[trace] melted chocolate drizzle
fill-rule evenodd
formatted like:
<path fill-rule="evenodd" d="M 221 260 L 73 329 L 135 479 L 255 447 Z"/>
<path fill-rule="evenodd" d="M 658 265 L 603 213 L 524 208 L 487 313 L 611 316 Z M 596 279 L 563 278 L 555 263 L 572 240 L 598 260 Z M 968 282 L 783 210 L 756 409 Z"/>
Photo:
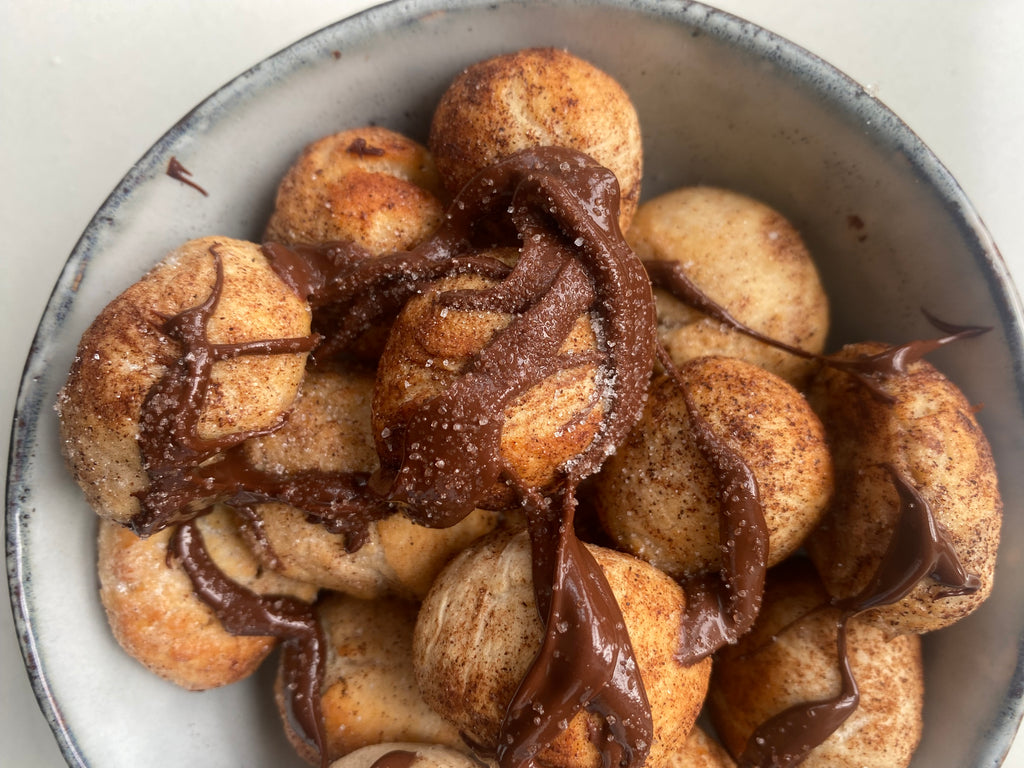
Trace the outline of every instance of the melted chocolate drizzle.
<path fill-rule="evenodd" d="M 851 669 L 847 648 L 848 621 L 859 614 L 879 606 L 895 603 L 907 595 L 924 579 L 930 577 L 944 588 L 942 596 L 967 595 L 980 589 L 979 577 L 967 573 L 958 558 L 948 537 L 919 491 L 891 465 L 886 466 L 899 496 L 900 510 L 890 541 L 871 581 L 856 596 L 833 603 L 841 610 L 837 625 L 837 647 L 842 683 L 839 693 L 830 699 L 794 705 L 766 721 L 754 731 L 738 763 L 741 768 L 789 768 L 802 762 L 810 752 L 837 730 L 856 709 L 859 702 L 859 691 Z"/>
<path fill-rule="evenodd" d="M 683 584 L 687 597 L 687 605 L 681 630 L 682 640 L 677 656 L 683 665 L 695 664 L 726 644 L 734 643 L 751 628 L 760 610 L 767 568 L 769 536 L 756 477 L 741 456 L 716 434 L 698 412 L 677 369 L 666 351 L 659 344 L 658 351 L 659 360 L 683 394 L 688 414 L 690 436 L 715 473 L 719 489 L 719 537 L 723 563 L 720 574 L 693 578 Z"/>
<path fill-rule="evenodd" d="M 470 512 L 499 477 L 517 486 L 499 458 L 504 406 L 556 371 L 585 365 L 598 366 L 596 407 L 604 408 L 601 430 L 586 450 L 562 468 L 560 484 L 548 497 L 520 487 L 529 522 L 536 603 L 545 626 L 543 645 L 505 713 L 497 754 L 501 768 L 535 768 L 537 755 L 582 708 L 602 716 L 605 731 L 597 738 L 604 768 L 644 765 L 654 735 L 650 708 L 621 612 L 601 569 L 574 531 L 575 490 L 604 460 L 640 418 L 656 353 L 686 394 L 691 436 L 717 474 L 723 495 L 720 523 L 724 567 L 718 577 L 690 581 L 679 656 L 690 665 L 747 632 L 760 609 L 769 543 L 755 479 L 747 466 L 700 418 L 667 354 L 657 346 L 652 284 L 745 334 L 794 354 L 845 370 L 884 397 L 874 377 L 901 374 L 911 361 L 941 345 L 986 331 L 931 321 L 948 336 L 890 348 L 879 355 L 854 361 L 806 352 L 747 328 L 700 291 L 675 262 L 638 260 L 618 230 L 618 187 L 614 175 L 577 151 L 547 147 L 523 151 L 477 174 L 455 198 L 436 234 L 411 251 L 375 256 L 350 242 L 298 247 L 267 243 L 262 247 L 277 274 L 314 309 L 313 336 L 222 345 L 208 343 L 205 330 L 223 289 L 223 267 L 214 247 L 217 280 L 206 302 L 166 319 L 159 330 L 179 343 L 183 350 L 144 402 L 139 442 L 151 486 L 139 495 L 141 510 L 130 523 L 142 536 L 178 523 L 173 545 L 200 595 L 230 631 L 283 637 L 285 674 L 297 727 L 327 761 L 319 694 L 324 645 L 310 607 L 286 598 L 261 598 L 226 579 L 209 560 L 192 519 L 218 500 L 243 510 L 264 501 L 281 501 L 306 511 L 310 519 L 344 535 L 350 551 L 362 545 L 369 524 L 399 507 L 418 524 L 435 527 L 452 526 Z M 406 422 L 388 427 L 400 462 L 374 474 L 313 472 L 278 474 L 256 470 L 246 460 L 240 443 L 274 428 L 203 441 L 196 432 L 214 362 L 249 354 L 311 353 L 312 365 L 341 356 L 366 332 L 391 320 L 410 298 L 438 279 L 470 272 L 498 282 L 484 291 L 449 290 L 439 298 L 447 307 L 508 312 L 514 319 L 486 345 L 449 389 L 427 402 Z M 845 607 L 839 635 L 844 685 L 837 699 L 798 706 L 765 724 L 752 739 L 743 765 L 795 765 L 853 711 L 858 695 L 845 653 L 845 623 L 850 616 L 886 601 L 931 573 L 955 595 L 976 588 L 947 544 L 905 566 L 904 546 L 944 540 L 932 517 L 931 523 L 902 525 L 873 585 Z M 596 353 L 565 355 L 559 351 L 577 317 L 588 313 L 599 340 Z M 513 267 L 480 252 L 488 247 L 520 247 L 521 257 Z M 920 512 L 928 506 L 893 474 L 904 508 Z M 411 753 L 396 749 L 376 762 L 382 768 L 408 765 Z M 348 148 L 358 154 L 376 154 L 366 143 Z"/>
<path fill-rule="evenodd" d="M 131 520 L 131 528 L 139 535 L 149 535 L 172 524 L 190 519 L 205 510 L 214 500 L 204 495 L 203 483 L 195 483 L 195 476 L 202 473 L 201 467 L 219 454 L 255 436 L 271 432 L 279 425 L 263 430 L 239 431 L 213 440 L 198 437 L 198 427 L 215 363 L 245 355 L 308 353 L 318 343 L 315 336 L 245 342 L 234 344 L 214 344 L 209 342 L 205 327 L 217 308 L 224 280 L 222 259 L 215 244 L 210 249 L 215 265 L 215 282 L 210 295 L 200 304 L 165 320 L 159 330 L 180 344 L 181 352 L 147 394 L 142 407 L 138 442 L 150 485 L 138 495 L 140 510 Z"/>
<path fill-rule="evenodd" d="M 575 499 L 566 497 L 561 511 L 554 510 L 549 500 L 534 498 L 528 507 L 537 608 L 546 626 L 542 647 L 510 702 L 499 732 L 497 755 L 499 766 L 538 767 L 537 754 L 563 731 L 575 715 L 583 709 L 603 717 L 604 731 L 597 740 L 604 766 L 643 766 L 653 739 L 653 723 L 650 707 L 621 611 L 599 564 L 573 531 Z"/>
<path fill-rule="evenodd" d="M 852 359 L 837 355 L 824 355 L 812 352 L 768 336 L 742 323 L 704 293 L 685 273 L 683 265 L 673 260 L 651 259 L 643 262 L 653 286 L 667 291 L 677 300 L 750 337 L 776 348 L 845 372 L 867 387 L 876 398 L 886 402 L 893 400 L 875 379 L 905 374 L 909 365 L 935 350 L 953 342 L 981 335 L 990 331 L 992 327 L 955 325 L 941 320 L 922 308 L 927 320 L 946 335 L 935 339 L 914 340 L 900 345 L 893 345 L 876 354 L 860 356 Z"/>
<path fill-rule="evenodd" d="M 889 546 L 871 582 L 859 594 L 841 603 L 842 613 L 837 626 L 837 642 L 842 684 L 835 698 L 792 706 L 755 729 L 739 762 L 740 768 L 789 768 L 802 762 L 810 751 L 830 736 L 858 708 L 859 692 L 847 655 L 847 628 L 849 620 L 861 612 L 902 599 L 924 578 L 930 577 L 944 587 L 941 597 L 974 593 L 981 584 L 976 575 L 966 573 L 948 537 L 918 490 L 891 466 L 887 466 L 900 498 L 900 515 Z M 766 569 L 768 538 L 753 476 L 702 423 L 686 395 L 692 435 L 718 476 L 723 500 L 720 511 L 720 534 L 725 560 L 720 578 L 704 577 L 686 583 L 688 605 L 683 627 L 684 640 L 679 656 L 684 663 L 694 663 L 727 643 L 732 643 L 749 630 L 759 611 Z M 924 311 L 927 320 L 946 335 L 889 346 L 879 353 L 851 358 L 813 353 L 771 338 L 741 323 L 697 287 L 677 261 L 651 260 L 643 262 L 653 286 L 668 291 L 674 298 L 732 328 L 769 345 L 847 373 L 868 388 L 874 397 L 886 402 L 893 402 L 877 379 L 907 374 L 909 365 L 944 345 L 986 333 L 991 328 L 949 324 Z M 686 396 L 685 388 L 667 352 L 659 345 L 659 362 L 676 381 Z"/>
<path fill-rule="evenodd" d="M 169 549 L 179 560 L 192 583 L 195 594 L 213 610 L 228 632 L 238 635 L 270 636 L 283 640 L 282 653 L 283 688 L 289 716 L 296 725 L 296 729 L 321 755 L 320 766 L 326 768 L 330 761 L 326 745 L 326 734 L 321 714 L 320 693 L 324 672 L 326 644 L 312 605 L 286 596 L 261 596 L 238 584 L 224 574 L 211 559 L 195 522 L 189 521 L 176 527 Z"/>

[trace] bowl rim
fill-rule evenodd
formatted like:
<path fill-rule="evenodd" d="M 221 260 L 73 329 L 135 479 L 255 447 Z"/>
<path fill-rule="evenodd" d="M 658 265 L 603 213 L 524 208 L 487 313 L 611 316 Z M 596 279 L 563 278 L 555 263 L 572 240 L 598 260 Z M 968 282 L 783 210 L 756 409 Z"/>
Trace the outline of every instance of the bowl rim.
<path fill-rule="evenodd" d="M 65 322 L 74 301 L 76 283 L 93 256 L 98 230 L 166 160 L 198 124 L 215 119 L 226 105 L 264 87 L 268 79 L 294 72 L 319 55 L 323 38 L 373 36 L 437 13 L 473 12 L 496 4 L 489 0 L 391 0 L 356 12 L 304 36 L 264 58 L 212 92 L 176 122 L 131 166 L 90 220 L 69 255 L 48 298 L 24 365 L 14 408 L 7 473 L 5 548 L 10 601 L 21 651 L 35 697 L 69 766 L 88 765 L 52 691 L 33 625 L 31 591 L 23 557 L 30 492 L 25 476 L 39 438 L 37 426 L 45 402 L 48 349 Z M 959 229 L 988 283 L 1010 346 L 1018 403 L 1024 403 L 1024 308 L 1003 257 L 960 185 L 924 142 L 891 110 L 843 72 L 814 53 L 772 31 L 730 13 L 693 0 L 530 0 L 530 4 L 562 8 L 608 7 L 661 19 L 717 36 L 759 58 L 770 59 L 798 83 L 821 90 L 828 105 L 871 127 L 871 138 L 900 152 L 923 182 L 939 192 L 947 212 Z M 987 765 L 1001 765 L 1024 716 L 1024 637 L 1018 639 L 1016 666 L 998 717 L 990 726 L 984 757 Z M 526 5 L 528 0 L 502 0 L 502 5 Z"/>

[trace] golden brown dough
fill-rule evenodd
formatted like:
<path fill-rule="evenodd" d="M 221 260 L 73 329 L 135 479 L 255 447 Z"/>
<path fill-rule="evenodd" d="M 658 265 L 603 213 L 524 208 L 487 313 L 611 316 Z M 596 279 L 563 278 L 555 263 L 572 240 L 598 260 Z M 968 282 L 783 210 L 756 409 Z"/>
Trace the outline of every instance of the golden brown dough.
<path fill-rule="evenodd" d="M 441 281 L 407 304 L 395 323 L 379 367 L 373 406 L 374 435 L 378 437 L 378 451 L 384 463 L 396 463 L 403 448 L 388 439 L 419 405 L 446 390 L 492 336 L 510 324 L 514 317 L 505 313 L 455 309 L 445 306 L 439 297 L 445 290 L 482 289 L 495 284 L 484 277 L 466 275 Z M 551 375 L 511 402 L 505 410 L 500 452 L 503 465 L 527 487 L 548 488 L 559 478 L 558 470 L 590 445 L 600 426 L 604 407 L 596 401 L 598 364 L 588 360 L 577 367 L 563 369 Z M 595 350 L 596 340 L 587 315 L 582 315 L 562 347 L 562 354 Z M 516 502 L 508 487 L 499 481 L 481 506 L 498 509 Z"/>
<path fill-rule="evenodd" d="M 310 309 L 274 273 L 258 245 L 216 236 L 188 242 L 170 254 L 148 274 L 111 302 L 84 333 L 67 381 L 58 398 L 62 450 L 74 476 L 99 516 L 125 523 L 140 509 L 136 494 L 149 486 L 137 440 L 142 405 L 152 386 L 181 355 L 180 344 L 158 331 L 164 319 L 205 302 L 215 283 L 214 250 L 221 255 L 224 271 L 223 287 L 215 314 L 206 327 L 208 338 L 213 344 L 308 336 L 310 329 Z M 306 354 L 245 355 L 214 364 L 210 389 L 200 417 L 198 435 L 203 439 L 272 428 L 281 422 L 291 405 L 303 376 Z"/>
<path fill-rule="evenodd" d="M 682 264 L 688 279 L 741 323 L 772 338 L 817 353 L 823 351 L 828 329 L 828 302 L 810 254 L 795 227 L 780 214 L 765 204 L 735 192 L 707 187 L 695 187 L 676 190 L 643 203 L 625 237 L 643 260 L 671 260 Z M 815 363 L 779 350 L 729 328 L 658 290 L 659 338 L 677 364 L 702 355 L 718 354 L 745 359 L 778 374 L 802 389 Z"/>
<path fill-rule="evenodd" d="M 584 152 L 617 175 L 621 193 L 620 227 L 626 230 L 639 202 L 642 170 L 642 148 L 638 116 L 627 94 L 613 78 L 596 67 L 563 50 L 542 47 L 499 56 L 471 65 L 452 82 L 435 110 L 428 143 L 447 189 L 454 195 L 476 172 L 519 150 L 541 146 L 562 146 Z"/>
<path fill-rule="evenodd" d="M 726 647 L 717 656 L 708 702 L 715 726 L 724 743 L 737 759 L 755 728 L 779 712 L 793 705 L 828 699 L 840 691 L 840 675 L 836 644 L 838 609 L 827 606 L 828 597 L 808 563 L 790 561 L 771 573 L 759 619 L 752 631 L 736 645 Z M 848 644 L 851 668 L 860 692 L 860 705 L 835 733 L 810 753 L 801 768 L 900 768 L 909 764 L 922 731 L 923 673 L 918 636 L 907 635 L 888 640 L 882 631 L 857 617 L 849 625 Z"/>
<path fill-rule="evenodd" d="M 455 558 L 439 576 L 421 608 L 414 636 L 414 661 L 417 679 L 426 701 L 477 744 L 493 749 L 505 709 L 541 645 L 542 629 L 533 597 L 530 539 L 523 533 L 512 536 L 501 534 L 489 536 Z M 687 669 L 676 660 L 680 620 L 686 604 L 683 591 L 674 581 L 642 561 L 610 550 L 588 546 L 606 576 L 621 609 L 650 702 L 654 726 L 654 741 L 647 765 L 663 765 L 665 757 L 681 747 L 701 708 L 710 669 L 710 658 Z M 589 735 L 601 731 L 600 719 L 586 711 L 578 713 L 566 730 L 537 755 L 541 765 L 562 768 L 595 768 L 601 764 L 601 757 Z"/>
<path fill-rule="evenodd" d="M 203 690 L 232 683 L 251 674 L 277 642 L 271 637 L 232 635 L 225 630 L 212 610 L 194 595 L 191 581 L 178 562 L 166 555 L 173 530 L 168 528 L 143 540 L 117 523 L 101 519 L 98 540 L 98 571 L 101 599 L 114 636 L 125 651 L 156 674 L 189 690 Z M 224 506 L 197 520 L 205 545 L 216 565 L 232 580 L 260 594 L 285 594 L 312 602 L 317 588 L 287 579 L 261 567 L 241 538 L 232 512 Z"/>
<path fill-rule="evenodd" d="M 736 764 L 722 745 L 715 740 L 701 727 L 695 726 L 690 733 L 681 749 L 667 758 L 664 768 L 735 768 Z"/>
<path fill-rule="evenodd" d="M 409 249 L 433 232 L 441 220 L 443 209 L 440 180 L 429 152 L 418 143 L 386 128 L 366 125 L 322 138 L 308 145 L 280 182 L 274 210 L 266 226 L 264 240 L 290 244 L 353 241 L 374 254 Z"/>
<path fill-rule="evenodd" d="M 851 597 L 866 586 L 876 570 L 890 538 L 900 508 L 897 494 L 887 464 L 917 489 L 948 536 L 965 570 L 979 578 L 979 591 L 963 596 L 942 596 L 944 590 L 933 578 L 925 578 L 901 601 L 871 610 L 869 618 L 892 633 L 933 631 L 953 623 L 978 607 L 991 592 L 1001 525 L 1002 505 L 991 449 L 974 416 L 973 408 L 961 391 L 926 360 L 911 363 L 908 374 L 877 380 L 880 387 L 894 402 L 886 404 L 848 374 L 826 368 L 813 380 L 808 398 L 821 415 L 834 451 L 836 470 L 836 496 L 819 529 L 808 539 L 808 548 L 829 591 L 837 597 Z M 849 359 L 882 351 L 884 344 L 864 343 L 845 347 L 840 356 Z"/>
<path fill-rule="evenodd" d="M 464 748 L 458 731 L 428 707 L 418 690 L 412 665 L 412 638 L 417 610 L 416 604 L 392 599 L 365 601 L 338 594 L 326 594 L 317 605 L 317 613 L 327 641 L 327 662 L 322 690 L 322 707 L 330 759 L 335 759 L 367 745 L 392 742 L 417 742 Z M 301 755 L 316 764 L 316 756 L 305 741 L 293 731 L 281 698 L 281 683 L 278 679 L 278 701 L 289 738 Z"/>
<path fill-rule="evenodd" d="M 719 530 L 720 507 L 717 477 L 692 438 L 684 395 L 674 379 L 662 374 L 653 381 L 643 418 L 596 478 L 592 495 L 606 529 L 620 546 L 677 578 L 718 571 L 722 567 Z M 832 463 L 821 422 L 799 392 L 778 376 L 743 360 L 721 357 L 704 357 L 689 361 L 678 370 L 697 410 L 716 435 L 741 456 L 757 480 L 769 536 L 769 566 L 779 562 L 797 549 L 820 519 L 832 494 Z"/>
<path fill-rule="evenodd" d="M 252 546 L 265 564 L 292 578 L 367 599 L 388 594 L 421 599 L 441 566 L 456 552 L 498 524 L 497 514 L 478 510 L 448 529 L 431 529 L 419 526 L 399 514 L 371 524 L 368 542 L 354 552 L 345 551 L 346 535 L 332 533 L 322 526 L 308 522 L 305 512 L 282 503 L 265 503 L 253 507 L 258 526 L 248 529 Z M 249 440 L 245 445 L 246 454 L 254 466 L 265 471 L 299 472 L 304 470 L 372 472 L 378 464 L 369 422 L 374 376 L 368 371 L 341 368 L 333 370 L 309 370 L 287 424 L 272 434 Z"/>

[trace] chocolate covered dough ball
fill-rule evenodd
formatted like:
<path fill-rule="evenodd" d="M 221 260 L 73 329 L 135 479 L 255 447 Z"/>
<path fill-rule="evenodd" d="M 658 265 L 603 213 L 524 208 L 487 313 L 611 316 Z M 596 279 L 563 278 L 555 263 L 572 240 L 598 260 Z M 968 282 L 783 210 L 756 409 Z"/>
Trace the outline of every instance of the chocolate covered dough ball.
<path fill-rule="evenodd" d="M 338 594 L 327 594 L 317 604 L 316 613 L 326 640 L 327 661 L 321 691 L 321 702 L 329 759 L 335 759 L 369 745 L 394 742 L 415 742 L 465 748 L 456 729 L 428 707 L 418 690 L 412 663 L 412 637 L 418 607 L 415 603 L 392 599 L 366 601 Z M 318 763 L 318 755 L 303 738 L 294 731 L 282 695 L 282 683 L 279 677 L 277 697 L 288 737 L 299 753 L 311 763 Z"/>
<path fill-rule="evenodd" d="M 707 704 L 719 736 L 738 762 L 758 726 L 790 707 L 833 699 L 849 689 L 842 686 L 840 658 L 837 653 L 837 626 L 841 610 L 828 604 L 829 598 L 808 562 L 792 560 L 770 573 L 761 612 L 753 630 L 733 646 L 725 647 L 717 656 Z M 884 632 L 857 616 L 849 620 L 846 642 L 850 669 L 859 692 L 859 703 L 833 733 L 821 732 L 822 742 L 808 754 L 801 768 L 900 768 L 908 765 L 922 733 L 923 673 L 919 637 L 910 634 L 889 640 Z M 773 742 L 780 753 L 800 744 L 800 733 L 791 728 L 792 741 L 767 738 L 761 755 L 769 754 L 768 748 Z M 821 708 L 813 720 L 825 721 L 830 715 Z"/>
<path fill-rule="evenodd" d="M 678 579 L 721 570 L 722 564 L 719 527 L 720 495 L 716 473 L 693 439 L 685 396 L 677 380 L 663 374 L 653 380 L 643 418 L 595 479 L 592 496 L 606 530 L 617 544 Z M 774 565 L 796 550 L 819 521 L 830 498 L 833 484 L 832 462 L 821 423 L 800 393 L 783 379 L 755 365 L 734 358 L 704 357 L 689 361 L 679 369 L 680 378 L 698 414 L 727 446 L 736 451 L 755 475 L 769 536 L 768 565 Z"/>
<path fill-rule="evenodd" d="M 203 690 L 233 683 L 251 674 L 278 642 L 273 637 L 233 635 L 223 627 L 215 614 L 195 593 L 191 579 L 168 549 L 174 530 L 166 529 L 144 539 L 112 521 L 101 520 L 98 538 L 98 572 L 101 598 L 112 632 L 123 649 L 154 673 L 188 690 Z M 287 594 L 308 602 L 316 598 L 316 587 L 292 580 L 262 568 L 241 537 L 234 514 L 223 506 L 197 520 L 198 529 L 216 566 L 237 583 L 260 594 Z"/>
<path fill-rule="evenodd" d="M 447 189 L 454 194 L 478 171 L 522 149 L 545 146 L 565 147 L 584 152 L 617 176 L 622 202 L 619 220 L 621 229 L 626 230 L 639 202 L 642 170 L 642 150 L 639 120 L 629 96 L 613 78 L 596 67 L 561 49 L 539 48 L 503 55 L 472 64 L 451 83 L 434 112 L 428 144 Z"/>
<path fill-rule="evenodd" d="M 292 244 L 312 244 L 333 241 L 352 241 L 365 248 L 373 255 L 411 248 L 434 231 L 441 220 L 443 209 L 440 180 L 429 151 L 414 141 L 384 127 L 368 126 L 351 129 L 319 139 L 307 146 L 279 183 L 274 210 L 265 229 L 264 240 Z"/>
<path fill-rule="evenodd" d="M 948 543 L 973 586 L 966 594 L 955 594 L 936 577 L 940 562 L 902 600 L 871 609 L 866 617 L 892 633 L 933 631 L 953 623 L 977 608 L 991 592 L 1002 517 L 1002 503 L 991 449 L 964 394 L 929 362 L 921 360 L 910 364 L 906 374 L 872 377 L 877 393 L 844 372 L 825 367 L 813 381 L 808 396 L 823 420 L 836 461 L 836 493 L 822 524 L 808 540 L 808 549 L 830 593 L 840 599 L 853 598 L 870 584 L 894 535 L 901 509 L 900 479 L 921 496 L 910 515 L 930 510 L 939 533 Z M 863 342 L 843 348 L 840 358 L 854 360 L 885 351 L 885 345 Z M 916 556 L 908 549 L 905 559 Z"/>
<path fill-rule="evenodd" d="M 474 363 L 477 355 L 491 339 L 514 323 L 516 315 L 482 309 L 463 309 L 449 306 L 444 299 L 446 292 L 483 291 L 496 286 L 494 281 L 478 275 L 463 275 L 442 281 L 408 302 L 396 321 L 378 368 L 373 407 L 374 434 L 382 464 L 396 464 L 407 450 L 417 450 L 402 443 L 403 427 L 415 410 L 444 391 Z M 500 459 L 510 484 L 548 490 L 558 481 L 560 468 L 588 447 L 599 430 L 603 413 L 596 380 L 599 364 L 587 355 L 597 349 L 595 337 L 588 315 L 580 315 L 562 346 L 561 354 L 580 354 L 580 363 L 554 371 L 511 402 L 498 416 L 482 413 L 479 418 L 502 418 Z M 480 506 L 487 508 L 503 508 L 516 503 L 512 487 L 499 479 Z M 439 422 L 438 430 L 448 428 Z M 497 256 L 509 258 L 503 251 Z"/>
<path fill-rule="evenodd" d="M 765 204 L 735 192 L 707 187 L 681 188 L 643 203 L 625 237 L 642 260 L 677 262 L 697 288 L 743 324 L 771 338 L 818 354 L 823 350 L 828 330 L 828 303 L 814 263 L 797 230 L 782 215 Z M 816 365 L 810 361 L 775 348 L 730 328 L 676 299 L 663 290 L 657 290 L 659 338 L 677 365 L 697 356 L 717 354 L 744 359 L 774 372 L 801 389 Z"/>
<path fill-rule="evenodd" d="M 162 331 L 166 319 L 203 304 L 215 293 L 217 258 L 223 266 L 223 281 L 204 333 L 210 344 L 235 344 L 252 341 L 306 337 L 310 331 L 310 308 L 275 273 L 257 245 L 221 236 L 190 241 L 169 254 L 152 271 L 111 302 L 84 332 L 67 381 L 58 397 L 62 452 L 91 506 L 102 517 L 126 524 L 141 508 L 136 494 L 150 486 L 139 441 L 144 402 L 152 389 L 165 375 L 190 364 L 178 339 Z M 206 396 L 198 405 L 197 439 L 240 443 L 249 433 L 270 430 L 281 423 L 292 404 L 302 380 L 306 358 L 305 352 L 285 354 L 246 354 L 213 362 Z"/>
<path fill-rule="evenodd" d="M 511 535 L 497 534 L 480 541 L 455 558 L 437 579 L 421 608 L 414 635 L 413 653 L 417 680 L 427 702 L 471 740 L 485 749 L 495 749 L 500 726 L 507 707 L 542 643 L 543 630 L 534 599 L 530 542 L 526 533 Z M 710 670 L 710 659 L 687 668 L 676 660 L 685 595 L 674 581 L 648 564 L 624 554 L 588 545 L 607 579 L 621 609 L 651 707 L 655 732 L 647 765 L 664 765 L 666 757 L 681 748 L 700 711 Z M 602 731 L 601 717 L 581 710 L 558 736 L 537 755 L 538 765 L 568 768 L 600 766 L 602 757 L 591 736 Z M 543 712 L 537 716 L 562 717 L 558 712 Z"/>
<path fill-rule="evenodd" d="M 253 525 L 246 527 L 252 546 L 264 564 L 287 576 L 366 599 L 387 595 L 422 599 L 436 574 L 452 555 L 498 524 L 498 514 L 477 509 L 456 525 L 441 530 L 422 527 L 398 513 L 370 524 L 366 543 L 350 552 L 346 535 L 309 521 L 306 512 L 283 503 L 265 503 L 252 506 Z M 374 373 L 356 367 L 308 371 L 287 422 L 272 434 L 252 439 L 244 445 L 248 461 L 257 469 L 270 472 L 299 473 L 305 471 L 371 473 L 379 466 L 370 427 Z"/>

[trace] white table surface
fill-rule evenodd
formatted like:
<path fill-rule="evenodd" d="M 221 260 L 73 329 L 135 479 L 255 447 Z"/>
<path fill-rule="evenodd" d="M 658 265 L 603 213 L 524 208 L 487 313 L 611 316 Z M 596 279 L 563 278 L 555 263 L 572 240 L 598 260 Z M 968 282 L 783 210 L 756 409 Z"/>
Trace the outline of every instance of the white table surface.
<path fill-rule="evenodd" d="M 224 82 L 301 36 L 374 3 L 367 0 L 167 0 L 0 0 L 0 299 L 2 351 L 6 364 L 0 378 L 0 424 L 10 425 L 22 363 L 57 274 L 92 215 L 127 170 L 167 128 Z M 717 6 L 761 24 L 815 52 L 869 88 L 919 134 L 957 178 L 987 224 L 1019 285 L 1024 285 L 1024 193 L 1024 142 L 1020 134 L 1024 115 L 1024 2 L 1007 0 L 718 0 Z M 22 768 L 53 768 L 65 764 L 33 696 L 21 659 L 10 611 L 0 606 L 0 765 Z M 1004 764 L 1009 768 L 1024 768 L 1024 736 Z M 7 466 L 8 441 L 1 440 L 0 466 Z"/>

